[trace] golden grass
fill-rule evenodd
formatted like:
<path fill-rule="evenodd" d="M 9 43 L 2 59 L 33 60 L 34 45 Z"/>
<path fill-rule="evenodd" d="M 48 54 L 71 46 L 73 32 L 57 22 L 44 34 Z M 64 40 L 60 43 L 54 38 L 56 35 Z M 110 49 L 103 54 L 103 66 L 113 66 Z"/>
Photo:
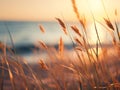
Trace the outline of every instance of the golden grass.
<path fill-rule="evenodd" d="M 108 19 L 104 19 L 106 23 L 102 26 L 106 26 L 110 29 L 112 29 L 112 31 L 109 30 L 105 27 L 110 33 L 111 36 L 114 43 L 113 44 L 112 43 L 110 48 L 108 47 L 104 47 L 99 44 L 101 44 L 99 36 L 99 34 L 97 31 L 96 25 L 96 21 L 93 16 L 96 33 L 98 36 L 98 41 L 94 47 L 93 49 L 89 43 L 86 32 L 86 26 L 87 26 L 85 18 L 82 18 L 78 11 L 75 0 L 71 0 L 72 3 L 74 11 L 80 24 L 83 28 L 84 29 L 82 34 L 81 35 L 81 30 L 76 26 L 70 26 L 71 28 L 79 37 L 75 37 L 73 41 L 72 37 L 74 37 L 70 35 L 65 24 L 60 18 L 56 18 L 56 19 L 64 32 L 70 38 L 71 38 L 73 45 L 73 52 L 70 51 L 64 48 L 64 44 L 63 39 L 64 38 L 60 37 L 58 48 L 51 47 L 46 45 L 44 42 L 40 41 L 37 43 L 39 43 L 38 48 L 39 48 L 46 51 L 46 60 L 40 58 L 40 60 L 35 65 L 31 65 L 24 60 L 24 59 L 19 57 L 14 53 L 5 45 L 1 43 L 0 44 L 0 90 L 120 90 L 120 44 L 119 46 L 120 40 L 116 40 L 120 38 L 119 32 L 119 28 L 117 22 L 116 20 L 116 22 L 112 24 L 108 16 Z M 44 27 L 41 24 L 39 27 L 42 33 L 46 32 L 45 31 Z M 115 37 L 115 32 L 117 32 L 118 37 Z M 7 48 L 9 51 L 9 53 L 5 52 Z M 115 10 L 115 14 L 117 17 L 117 13 Z M 99 49 L 101 49 L 101 51 L 99 54 Z M 105 5 L 104 8 L 105 10 Z"/>
<path fill-rule="evenodd" d="M 112 47 L 113 51 L 109 55 L 109 48 L 106 48 L 104 50 L 104 55 L 106 56 L 99 56 L 100 62 L 96 60 L 96 61 L 93 60 L 91 54 L 89 54 L 91 58 L 92 62 L 91 64 L 89 61 L 89 60 L 85 54 L 86 52 L 82 50 L 79 50 L 79 53 L 81 57 L 82 63 L 74 52 L 75 56 L 75 58 L 73 54 L 69 56 L 68 52 L 70 52 L 65 50 L 63 56 L 61 56 L 65 58 L 59 58 L 58 56 L 60 55 L 58 50 L 54 48 L 52 49 L 48 48 L 52 54 L 50 54 L 50 57 L 46 60 L 49 62 L 44 62 L 44 60 L 42 58 L 34 67 L 30 66 L 29 65 L 29 64 L 21 58 L 20 59 L 21 63 L 18 63 L 22 65 L 19 68 L 19 66 L 15 60 L 14 55 L 12 56 L 6 56 L 6 58 L 7 62 L 4 62 L 4 65 L 7 65 L 8 62 L 9 66 L 10 67 L 6 67 L 4 66 L 0 67 L 0 70 L 4 70 L 5 72 L 9 72 L 9 74 L 8 74 L 11 79 L 11 85 L 12 83 L 14 84 L 11 88 L 13 88 L 9 90 L 14 90 L 12 89 L 16 88 L 15 90 L 40 90 L 79 90 L 81 87 L 81 90 L 110 90 L 116 90 L 120 88 L 119 79 L 118 79 L 120 74 L 119 67 L 120 69 L 119 59 L 119 54 L 116 50 L 117 55 L 116 53 L 115 55 L 115 51 L 114 47 Z M 5 83 L 4 82 L 3 86 L 4 90 L 7 85 L 6 83 Z M 26 73 L 22 72 L 20 68 L 22 68 Z M 116 46 L 117 48 L 115 49 L 119 51 L 119 50 L 118 46 Z M 26 86 L 25 81 L 27 81 L 27 85 Z M 78 45 L 76 48 L 80 48 Z M 102 67 L 99 66 L 102 64 Z M 15 83 L 12 81 L 14 80 Z M 3 57 L 2 54 L 1 57 Z M 43 75 L 43 76 L 40 75 L 44 74 Z M 6 81 L 7 80 L 3 81 L 6 82 Z M 1 83 L 0 83 L 1 85 L 3 84 Z M 55 60 L 50 60 L 53 59 Z M 19 84 L 22 83 L 24 84 Z M 25 78 L 24 76 L 25 74 Z"/>

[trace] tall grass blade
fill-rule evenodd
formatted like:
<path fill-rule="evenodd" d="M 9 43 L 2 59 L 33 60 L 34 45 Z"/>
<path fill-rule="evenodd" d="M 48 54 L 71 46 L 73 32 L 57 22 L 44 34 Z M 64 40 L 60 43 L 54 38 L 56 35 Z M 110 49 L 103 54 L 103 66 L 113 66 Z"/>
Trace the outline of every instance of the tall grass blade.
<path fill-rule="evenodd" d="M 12 34 L 11 34 L 9 29 L 6 23 L 4 23 L 7 31 L 8 31 L 8 32 L 11 42 L 13 49 L 14 54 L 16 55 L 16 52 L 13 39 L 12 36 Z"/>
<path fill-rule="evenodd" d="M 21 75 L 24 77 L 22 77 L 26 86 L 26 90 L 28 90 L 29 86 L 28 88 L 28 82 L 27 82 L 25 74 L 21 64 L 20 65 L 19 60 L 16 56 L 17 53 L 16 52 L 13 39 L 9 29 L 6 23 L 4 23 L 8 32 L 8 33 L 10 37 L 11 43 L 12 43 L 13 53 L 15 54 L 15 58 L 16 58 L 19 69 L 21 71 Z M 15 87 L 14 82 L 15 81 L 12 81 L 13 89 Z M 9 64 L 8 62 L 8 66 L 9 68 Z M 11 72 L 10 70 L 9 72 Z M 11 80 L 13 80 L 12 78 Z M 6 53 L 5 52 L 5 54 L 6 54 Z"/>
<path fill-rule="evenodd" d="M 9 75 L 10 80 L 12 85 L 12 89 L 15 90 L 17 90 L 13 76 L 13 73 L 12 72 L 9 64 L 6 57 L 7 57 L 6 54 L 6 45 L 4 48 L 3 54 L 4 52 L 4 57 L 3 58 L 7 66 Z"/>

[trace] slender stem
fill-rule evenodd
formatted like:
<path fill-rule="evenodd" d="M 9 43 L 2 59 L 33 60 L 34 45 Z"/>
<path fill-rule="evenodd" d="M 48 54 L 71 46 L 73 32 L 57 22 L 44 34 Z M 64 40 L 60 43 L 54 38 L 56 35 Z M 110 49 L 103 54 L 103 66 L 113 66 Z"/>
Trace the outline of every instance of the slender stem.
<path fill-rule="evenodd" d="M 103 7 L 103 8 L 108 19 L 110 21 L 107 11 L 105 7 L 104 1 L 102 0 L 101 0 Z"/>
<path fill-rule="evenodd" d="M 12 36 L 8 27 L 6 23 L 4 21 L 4 24 L 8 33 L 10 37 L 11 42 L 13 49 L 14 54 L 16 54 L 16 52 L 14 42 Z"/>
<path fill-rule="evenodd" d="M 115 20 L 115 24 L 118 37 L 120 43 L 120 38 L 119 29 L 117 25 L 117 22 Z"/>
<path fill-rule="evenodd" d="M 15 57 L 17 61 L 16 61 L 19 67 L 20 65 L 20 68 L 19 68 L 21 72 L 21 73 L 23 76 L 24 81 L 26 86 L 26 90 L 29 90 L 29 86 L 27 81 L 26 78 L 24 71 L 21 64 L 20 63 L 18 57 L 15 56 Z M 12 45 L 13 49 L 13 53 L 16 55 L 17 54 L 15 48 L 13 39 L 9 29 L 6 23 L 4 22 L 5 25 L 7 30 L 10 37 L 10 38 Z"/>
<path fill-rule="evenodd" d="M 4 78 L 5 72 L 4 74 L 4 69 L 1 69 L 0 71 L 2 71 L 1 74 L 2 79 L 1 77 L 0 87 L 0 90 L 3 90 L 4 84 Z M 4 67 L 4 61 L 1 56 L 1 67 Z"/>

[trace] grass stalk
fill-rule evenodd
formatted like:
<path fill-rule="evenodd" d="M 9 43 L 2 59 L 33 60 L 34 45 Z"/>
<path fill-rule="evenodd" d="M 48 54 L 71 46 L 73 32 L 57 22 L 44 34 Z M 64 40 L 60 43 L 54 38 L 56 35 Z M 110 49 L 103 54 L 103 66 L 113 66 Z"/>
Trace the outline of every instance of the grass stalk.
<path fill-rule="evenodd" d="M 0 90 L 3 90 L 4 82 L 4 77 L 5 73 L 4 75 L 4 69 L 1 69 L 0 72 L 1 72 L 0 79 L 1 77 L 0 86 Z M 4 67 L 3 60 L 1 56 L 1 67 Z"/>
<path fill-rule="evenodd" d="M 120 35 L 118 26 L 116 21 L 115 20 L 115 25 L 116 29 L 119 42 L 120 42 Z"/>
<path fill-rule="evenodd" d="M 10 66 L 8 62 L 6 56 L 7 58 L 6 53 L 6 44 L 3 50 L 5 51 L 3 51 L 4 55 L 5 56 L 1 59 L 4 60 L 6 64 L 8 69 L 9 77 L 11 82 L 12 88 L 13 90 L 17 90 L 15 83 L 13 74 L 11 68 L 10 70 Z"/>
<path fill-rule="evenodd" d="M 45 90 L 43 85 L 44 85 L 41 79 L 40 78 L 40 82 L 35 73 L 28 64 L 28 63 L 24 61 L 24 63 L 28 68 L 28 69 L 32 75 L 32 76 L 35 81 L 37 85 L 35 85 L 39 87 L 40 90 L 42 87 L 42 90 Z"/>
<path fill-rule="evenodd" d="M 19 59 L 15 56 L 17 55 L 14 44 L 14 41 L 12 37 L 12 34 L 11 34 L 9 29 L 6 23 L 4 23 L 6 27 L 6 31 L 7 30 L 10 37 L 11 43 L 13 48 L 13 52 L 17 61 L 18 66 L 20 71 L 21 71 L 21 75 L 24 81 L 26 88 L 26 90 L 29 90 L 29 86 L 27 81 L 26 78 L 24 71 L 21 64 L 20 65 Z M 9 66 L 9 63 L 8 64 Z M 8 69 L 8 71 L 9 71 L 9 70 Z"/>

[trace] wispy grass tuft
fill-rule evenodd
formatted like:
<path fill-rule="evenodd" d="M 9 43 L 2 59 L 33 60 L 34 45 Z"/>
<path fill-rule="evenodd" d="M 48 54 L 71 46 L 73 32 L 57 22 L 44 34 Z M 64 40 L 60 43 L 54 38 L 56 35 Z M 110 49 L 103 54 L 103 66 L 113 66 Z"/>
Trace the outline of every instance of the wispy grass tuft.
<path fill-rule="evenodd" d="M 6 89 L 6 80 L 3 80 L 6 78 L 6 74 L 7 74 L 9 78 L 10 86 L 12 86 L 12 90 L 120 90 L 120 44 L 119 46 L 120 39 L 118 22 L 116 19 L 115 23 L 112 23 L 107 15 L 107 19 L 105 18 L 104 17 L 105 24 L 101 22 L 100 23 L 110 34 L 114 43 L 113 45 L 112 42 L 110 47 L 106 47 L 101 43 L 101 39 L 99 36 L 98 27 L 97 29 L 96 22 L 97 22 L 93 14 L 92 12 L 92 16 L 93 20 L 95 31 L 96 29 L 96 34 L 93 34 L 98 38 L 95 45 L 93 45 L 89 44 L 89 40 L 87 35 L 86 32 L 87 23 L 85 17 L 83 18 L 79 12 L 76 4 L 76 0 L 71 0 L 73 9 L 76 15 L 79 22 L 83 28 L 82 32 L 76 25 L 68 26 L 75 32 L 75 36 L 72 36 L 67 28 L 65 24 L 60 18 L 56 18 L 56 19 L 64 32 L 67 36 L 71 39 L 73 46 L 71 50 L 65 49 L 63 39 L 61 36 L 58 42 L 59 42 L 57 46 L 50 46 L 46 44 L 42 41 L 38 41 L 38 46 L 37 50 L 39 55 L 37 58 L 40 58 L 38 62 L 34 65 L 33 64 L 29 65 L 29 63 L 22 58 L 18 58 L 17 54 L 11 54 L 12 50 L 7 52 L 7 48 L 9 50 L 6 45 L 0 43 L 0 71 L 1 75 L 0 80 L 0 89 L 2 90 Z M 45 31 L 44 27 L 41 24 L 39 27 L 42 33 L 46 32 Z M 13 41 L 11 35 L 10 31 L 9 33 L 11 40 L 12 43 Z M 107 12 L 104 4 L 103 7 L 104 7 L 106 14 L 108 13 Z M 115 15 L 117 18 L 117 11 L 115 11 Z M 115 32 L 117 32 L 118 37 L 115 36 Z M 44 54 L 43 59 L 41 59 L 43 54 Z M 47 51 L 48 52 L 43 52 L 43 51 Z"/>

